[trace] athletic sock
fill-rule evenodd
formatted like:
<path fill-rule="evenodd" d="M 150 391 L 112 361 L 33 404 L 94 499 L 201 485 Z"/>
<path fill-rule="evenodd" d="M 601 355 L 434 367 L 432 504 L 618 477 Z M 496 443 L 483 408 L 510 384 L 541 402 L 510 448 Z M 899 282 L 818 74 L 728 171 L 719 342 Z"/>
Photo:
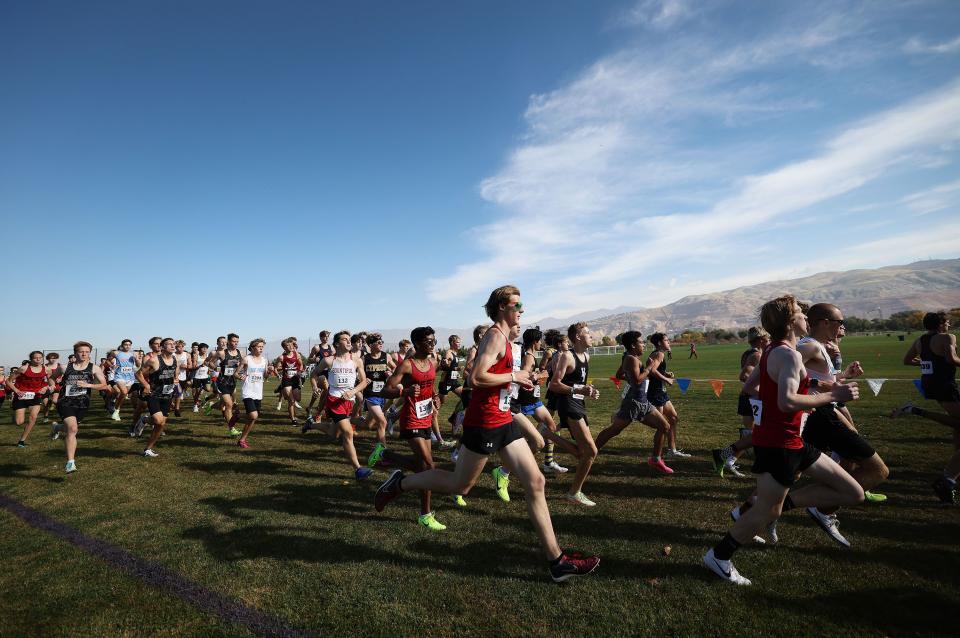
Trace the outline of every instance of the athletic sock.
<path fill-rule="evenodd" d="M 728 533 L 724 537 L 713 549 L 715 558 L 719 560 L 730 560 L 734 552 L 742 545 L 738 542 Z"/>
<path fill-rule="evenodd" d="M 554 453 L 555 445 L 552 441 L 548 441 L 545 445 L 545 464 L 548 465 L 554 463 Z"/>
<path fill-rule="evenodd" d="M 558 565 L 561 561 L 564 555 L 561 549 L 561 554 L 555 559 L 551 560 L 547 559 L 551 567 Z"/>
<path fill-rule="evenodd" d="M 784 501 L 782 508 L 782 512 L 786 512 L 791 510 L 796 507 L 791 497 L 788 493 Z"/>

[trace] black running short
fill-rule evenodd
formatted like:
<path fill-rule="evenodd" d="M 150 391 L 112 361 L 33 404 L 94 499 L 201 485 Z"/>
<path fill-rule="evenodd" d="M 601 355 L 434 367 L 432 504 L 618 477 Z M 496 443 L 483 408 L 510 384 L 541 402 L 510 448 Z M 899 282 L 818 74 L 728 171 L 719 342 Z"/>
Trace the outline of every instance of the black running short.
<path fill-rule="evenodd" d="M 664 406 L 664 405 L 671 400 L 666 392 L 660 391 L 661 392 L 648 393 L 648 399 L 655 407 L 660 408 Z"/>
<path fill-rule="evenodd" d="M 742 416 L 753 417 L 753 412 L 749 395 L 741 393 L 738 397 L 737 412 L 738 415 Z"/>
<path fill-rule="evenodd" d="M 559 420 L 558 424 L 562 427 L 568 427 L 568 421 L 573 420 L 586 419 L 586 410 L 585 403 L 581 400 L 572 399 L 570 396 L 559 396 L 557 409 Z"/>
<path fill-rule="evenodd" d="M 160 412 L 165 418 L 169 414 L 171 399 L 170 395 L 162 395 L 167 398 L 158 397 L 151 394 L 146 398 L 148 409 L 148 414 L 152 415 Z"/>
<path fill-rule="evenodd" d="M 246 413 L 257 412 L 261 412 L 261 401 L 263 400 L 248 398 L 243 398 L 243 402 Z"/>
<path fill-rule="evenodd" d="M 549 390 L 548 390 L 546 394 L 546 407 L 551 413 L 557 410 L 559 398 L 557 394 Z"/>
<path fill-rule="evenodd" d="M 418 438 L 428 440 L 432 439 L 431 438 L 432 427 L 424 427 L 426 428 L 406 429 L 401 429 L 399 433 L 399 438 L 406 440 Z"/>
<path fill-rule="evenodd" d="M 236 381 L 233 377 L 229 377 L 229 381 L 219 379 L 215 384 L 217 392 L 220 394 L 232 395 L 235 390 L 236 385 Z"/>
<path fill-rule="evenodd" d="M 442 382 L 439 386 L 439 393 L 442 397 L 452 392 L 456 389 L 460 387 L 460 381 L 456 380 Z"/>
<path fill-rule="evenodd" d="M 843 459 L 858 461 L 866 460 L 874 455 L 875 451 L 870 444 L 857 433 L 850 429 L 841 421 L 834 408 L 828 405 L 816 409 L 808 416 L 802 436 L 805 442 L 826 453 L 835 452 Z"/>
<path fill-rule="evenodd" d="M 62 402 L 57 405 L 57 411 L 62 420 L 71 417 L 76 418 L 78 424 L 83 420 L 88 410 L 88 407 L 77 407 L 68 405 L 64 405 Z"/>
<path fill-rule="evenodd" d="M 931 400 L 948 403 L 960 403 L 960 391 L 956 382 L 942 382 L 937 384 L 926 382 L 926 379 L 922 379 L 921 384 L 925 398 Z"/>
<path fill-rule="evenodd" d="M 12 409 L 16 410 L 28 408 L 35 406 L 41 405 L 43 397 L 38 395 L 31 399 L 24 400 L 19 398 L 15 395 L 12 404 Z"/>
<path fill-rule="evenodd" d="M 512 421 L 504 425 L 494 428 L 464 427 L 461 437 L 461 443 L 467 449 L 478 454 L 487 455 L 497 452 L 514 441 L 523 438 L 521 431 L 514 421 Z"/>
<path fill-rule="evenodd" d="M 195 389 L 206 389 L 210 382 L 210 378 L 201 378 L 203 379 L 194 378 L 192 381 L 192 387 Z"/>
<path fill-rule="evenodd" d="M 301 377 L 298 375 L 291 378 L 284 377 L 281 382 L 280 388 L 290 387 L 296 389 L 300 389 L 302 386 Z"/>
<path fill-rule="evenodd" d="M 811 445 L 805 444 L 803 448 L 797 449 L 757 446 L 753 447 L 755 460 L 751 472 L 758 474 L 768 473 L 779 483 L 785 487 L 790 487 L 795 483 L 798 475 L 815 463 L 821 455 L 820 451 Z"/>

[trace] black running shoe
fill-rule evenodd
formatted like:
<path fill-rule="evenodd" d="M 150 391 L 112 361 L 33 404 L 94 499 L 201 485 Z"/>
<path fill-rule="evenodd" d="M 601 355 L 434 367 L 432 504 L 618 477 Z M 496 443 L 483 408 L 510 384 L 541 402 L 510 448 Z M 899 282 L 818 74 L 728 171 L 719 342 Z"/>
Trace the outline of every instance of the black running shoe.
<path fill-rule="evenodd" d="M 957 498 L 956 481 L 952 482 L 944 476 L 940 476 L 932 485 L 934 493 L 943 503 L 956 504 Z"/>
<path fill-rule="evenodd" d="M 550 575 L 554 582 L 564 582 L 572 577 L 584 575 L 588 574 L 595 570 L 600 561 L 600 556 L 584 556 L 578 552 L 572 552 L 570 553 L 562 552 L 559 562 L 550 566 Z"/>
<path fill-rule="evenodd" d="M 403 478 L 403 474 L 401 470 L 395 470 L 390 476 L 378 489 L 375 495 L 375 509 L 380 513 L 390 501 L 401 493 L 400 486 L 400 482 Z"/>

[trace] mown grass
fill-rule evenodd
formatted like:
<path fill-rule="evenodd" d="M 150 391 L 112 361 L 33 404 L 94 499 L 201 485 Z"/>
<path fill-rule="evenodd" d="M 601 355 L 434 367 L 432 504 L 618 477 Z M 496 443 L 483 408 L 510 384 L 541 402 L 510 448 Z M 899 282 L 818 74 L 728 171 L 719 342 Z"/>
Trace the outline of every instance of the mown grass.
<path fill-rule="evenodd" d="M 756 583 L 751 589 L 726 586 L 700 566 L 700 557 L 729 527 L 728 510 L 753 488 L 753 480 L 719 479 L 713 472 L 708 451 L 735 438 L 737 383 L 729 383 L 718 400 L 707 383 L 695 381 L 687 393 L 671 392 L 681 417 L 680 444 L 695 457 L 672 463 L 678 474 L 667 478 L 650 475 L 644 464 L 652 431 L 636 424 L 607 446 L 584 490 L 599 506 L 585 510 L 561 500 L 569 479 L 548 477 L 548 497 L 562 546 L 598 553 L 604 558 L 596 574 L 561 587 L 550 582 L 516 485 L 509 505 L 497 500 L 488 474 L 469 495 L 466 511 L 436 496 L 437 517 L 450 527 L 439 535 L 416 526 L 417 498 L 408 494 L 377 515 L 371 498 L 384 472 L 361 484 L 354 481 L 335 444 L 316 433 L 301 435 L 265 400 L 267 418 L 251 435 L 251 450 L 238 450 L 217 419 L 188 413 L 172 422 L 156 460 L 139 457 L 142 444 L 96 410 L 82 427 L 76 475 L 63 475 L 63 443 L 49 441 L 39 425 L 26 450 L 13 447 L 18 437 L 7 405 L 0 416 L 0 491 L 31 507 L 205 585 L 318 634 L 385 635 L 801 635 L 855 632 L 859 635 L 956 635 L 950 620 L 960 606 L 960 508 L 940 507 L 928 487 L 952 449 L 946 428 L 916 418 L 893 422 L 884 417 L 891 407 L 918 394 L 910 381 L 888 381 L 878 398 L 863 384 L 863 400 L 852 406 L 858 425 L 891 467 L 891 479 L 879 490 L 890 496 L 886 504 L 852 507 L 841 512 L 842 529 L 855 546 L 841 551 L 801 511 L 788 514 L 780 526 L 781 543 L 773 549 L 746 549 L 737 555 L 737 566 Z M 247 635 L 247 630 L 197 610 L 175 596 L 149 588 L 66 543 L 0 512 L 0 544 L 5 568 L 0 573 L 0 634 L 13 636 L 194 635 Z M 861 359 L 869 377 L 911 378 L 915 370 L 899 364 L 907 344 L 884 336 L 846 339 L 844 360 Z M 700 360 L 689 361 L 680 347 L 671 365 L 679 377 L 735 379 L 741 345 L 700 347 Z M 589 409 L 595 434 L 605 425 L 620 396 L 608 381 L 605 392 Z M 617 357 L 595 357 L 590 376 L 602 381 L 612 373 Z M 361 455 L 373 447 L 369 432 L 357 438 Z"/>

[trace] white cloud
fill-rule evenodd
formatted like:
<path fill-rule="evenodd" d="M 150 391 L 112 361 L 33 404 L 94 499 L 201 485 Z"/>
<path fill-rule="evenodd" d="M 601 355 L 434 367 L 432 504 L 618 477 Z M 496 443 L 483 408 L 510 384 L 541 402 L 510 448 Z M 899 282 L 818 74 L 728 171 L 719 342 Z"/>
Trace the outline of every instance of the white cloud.
<path fill-rule="evenodd" d="M 952 207 L 958 207 L 957 195 L 960 194 L 960 180 L 957 180 L 905 196 L 899 202 L 916 215 L 925 215 Z"/>
<path fill-rule="evenodd" d="M 905 53 L 912 54 L 947 54 L 960 52 L 960 35 L 955 38 L 941 43 L 927 43 L 923 39 L 916 37 L 911 38 L 903 45 L 902 49 Z"/>
<path fill-rule="evenodd" d="M 635 6 L 625 13 L 621 21 L 627 25 L 638 25 L 657 30 L 666 30 L 691 17 L 696 12 L 693 3 L 688 0 L 640 0 Z"/>

